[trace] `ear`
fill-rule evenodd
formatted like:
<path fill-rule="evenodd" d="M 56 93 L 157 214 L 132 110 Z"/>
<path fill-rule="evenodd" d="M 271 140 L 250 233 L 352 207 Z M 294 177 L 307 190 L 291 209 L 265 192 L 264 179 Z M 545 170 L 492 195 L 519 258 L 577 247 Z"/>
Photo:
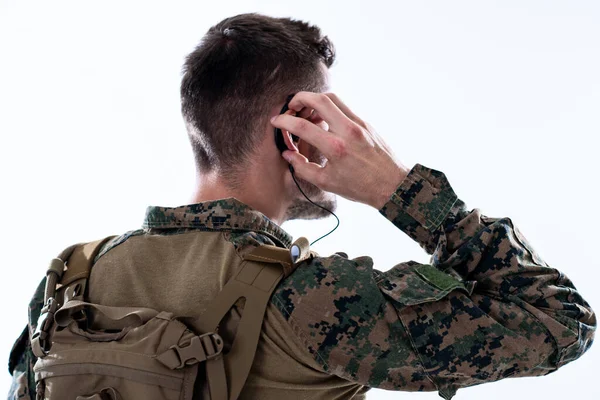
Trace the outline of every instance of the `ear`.
<path fill-rule="evenodd" d="M 292 151 L 298 151 L 297 142 L 294 142 L 292 138 L 292 134 L 288 131 L 282 129 L 282 135 L 285 143 L 288 149 Z M 292 110 L 287 110 L 284 114 L 292 115 L 296 115 L 296 112 Z"/>
<path fill-rule="evenodd" d="M 291 135 L 288 131 L 282 130 L 283 136 L 284 141 L 288 149 L 292 151 L 299 151 L 297 145 L 297 144 L 292 141 Z"/>

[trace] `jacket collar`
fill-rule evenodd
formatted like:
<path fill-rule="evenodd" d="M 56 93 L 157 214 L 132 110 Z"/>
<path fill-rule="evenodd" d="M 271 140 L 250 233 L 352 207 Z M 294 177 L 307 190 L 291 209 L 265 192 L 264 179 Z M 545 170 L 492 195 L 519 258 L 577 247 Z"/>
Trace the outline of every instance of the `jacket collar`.
<path fill-rule="evenodd" d="M 229 198 L 173 207 L 148 206 L 142 227 L 146 229 L 151 228 L 167 229 L 178 228 L 191 228 L 220 231 L 225 230 L 251 231 L 263 233 L 276 240 L 287 248 L 291 246 L 293 237 L 263 214 L 235 198 Z"/>

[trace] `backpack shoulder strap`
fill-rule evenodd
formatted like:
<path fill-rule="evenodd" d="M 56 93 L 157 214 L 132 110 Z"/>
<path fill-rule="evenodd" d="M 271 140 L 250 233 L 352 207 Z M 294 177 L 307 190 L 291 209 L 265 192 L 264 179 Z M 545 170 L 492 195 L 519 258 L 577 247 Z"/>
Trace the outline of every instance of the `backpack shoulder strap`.
<path fill-rule="evenodd" d="M 59 288 L 67 286 L 76 281 L 82 279 L 88 280 L 92 268 L 94 259 L 100 251 L 104 244 L 117 236 L 115 234 L 96 241 L 75 245 L 70 254 L 64 259 L 66 268 L 63 273 Z M 83 295 L 85 288 L 80 292 Z"/>
<path fill-rule="evenodd" d="M 268 245 L 259 246 L 243 256 L 244 261 L 236 273 L 225 285 L 203 315 L 189 323 L 198 333 L 216 332 L 219 323 L 240 298 L 245 298 L 244 309 L 230 351 L 226 354 L 208 360 L 206 364 L 207 378 L 211 399 L 237 399 L 248 376 L 255 354 L 259 339 L 265 313 L 271 296 L 281 279 L 290 275 L 301 262 L 318 255 L 309 249 L 309 241 L 305 238 L 300 236 L 289 249 Z"/>
<path fill-rule="evenodd" d="M 93 242 L 73 244 L 64 249 L 57 257 L 52 259 L 46 273 L 46 280 L 44 302 L 36 329 L 31 338 L 32 351 L 36 357 L 44 357 L 51 347 L 51 335 L 54 325 L 54 316 L 60 305 L 56 298 L 56 291 L 62 287 L 67 287 L 71 293 L 65 293 L 65 302 L 68 297 L 82 299 L 93 263 L 94 259 L 104 244 L 117 236 L 113 235 Z"/>
<path fill-rule="evenodd" d="M 279 263 L 283 269 L 284 277 L 288 276 L 294 271 L 298 264 L 317 254 L 313 251 L 310 251 L 308 240 L 304 237 L 299 237 L 292 245 L 289 249 L 268 245 L 263 245 L 256 247 L 250 252 L 242 257 L 247 260 L 270 263 Z"/>

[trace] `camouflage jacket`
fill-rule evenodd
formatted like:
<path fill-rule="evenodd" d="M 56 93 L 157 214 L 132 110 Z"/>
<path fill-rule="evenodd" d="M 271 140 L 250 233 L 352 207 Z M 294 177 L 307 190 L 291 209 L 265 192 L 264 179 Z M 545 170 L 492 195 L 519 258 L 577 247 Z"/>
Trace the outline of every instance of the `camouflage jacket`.
<path fill-rule="evenodd" d="M 285 340 L 278 344 L 276 335 L 270 335 L 269 344 L 292 355 L 299 363 L 309 367 L 310 372 L 348 383 L 345 398 L 362 398 L 369 388 L 409 391 L 436 391 L 447 400 L 460 388 L 511 377 L 546 375 L 581 356 L 591 346 L 596 326 L 596 315 L 568 278 L 543 260 L 509 218 L 488 218 L 476 208 L 469 211 L 457 196 L 442 172 L 416 164 L 379 212 L 393 224 L 418 243 L 431 257 L 428 265 L 411 261 L 401 262 L 385 272 L 374 269 L 372 257 L 364 256 L 350 259 L 342 252 L 307 260 L 279 285 L 271 300 L 269 318 L 282 320 Z M 231 198 L 177 207 L 148 207 L 143 227 L 126 233 L 108 242 L 97 257 L 92 274 L 105 256 L 148 234 L 179 236 L 196 232 L 221 235 L 238 254 L 263 242 L 287 248 L 292 244 L 292 237 L 262 214 L 235 199 Z M 14 382 L 9 398 L 27 386 L 35 399 L 32 368 L 35 361 L 29 342 L 29 331 L 34 329 L 42 305 L 44 284 L 43 279 L 29 306 L 30 326 L 15 343 L 8 365 Z M 303 379 L 293 383 L 296 391 Z"/>

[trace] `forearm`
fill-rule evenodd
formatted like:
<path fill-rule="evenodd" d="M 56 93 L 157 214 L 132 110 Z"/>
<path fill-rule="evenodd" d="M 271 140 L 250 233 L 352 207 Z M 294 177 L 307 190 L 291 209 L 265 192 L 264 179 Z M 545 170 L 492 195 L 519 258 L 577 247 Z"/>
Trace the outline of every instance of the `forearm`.
<path fill-rule="evenodd" d="M 456 215 L 450 215 L 447 221 L 440 226 L 447 230 L 439 235 L 439 240 L 431 263 L 443 271 L 460 276 L 463 280 L 475 282 L 475 293 L 479 296 L 497 298 L 514 304 L 533 315 L 544 324 L 556 345 L 556 352 L 549 361 L 551 369 L 557 368 L 579 357 L 588 349 L 592 342 L 597 322 L 594 312 L 565 274 L 547 264 L 534 249 L 510 218 L 492 218 L 481 215 L 479 208 L 468 212 L 464 209 L 464 204 L 459 200 L 462 205 Z"/>
<path fill-rule="evenodd" d="M 463 281 L 476 283 L 476 292 L 491 292 L 498 296 L 515 295 L 536 306 L 556 310 L 564 310 L 563 315 L 579 316 L 582 322 L 596 324 L 589 304 L 578 294 L 572 282 L 558 270 L 549 266 L 532 247 L 510 218 L 493 218 L 482 215 L 478 208 L 469 211 L 463 201 L 458 198 L 444 174 L 417 163 L 381 210 L 379 211 L 396 226 L 416 241 L 431 255 L 431 264 Z"/>
<path fill-rule="evenodd" d="M 502 336 L 506 337 L 509 332 L 521 339 L 514 341 L 515 352 L 522 345 L 526 351 L 534 351 L 527 356 L 539 361 L 538 365 L 515 360 L 515 368 L 510 369 L 510 365 L 498 365 L 491 369 L 498 379 L 509 373 L 518 376 L 545 374 L 581 356 L 591 346 L 596 326 L 595 314 L 567 277 L 544 262 L 509 218 L 491 218 L 481 214 L 479 209 L 468 210 L 464 202 L 456 196 L 444 174 L 417 164 L 380 212 L 399 228 L 420 244 L 432 256 L 430 262 L 436 269 L 461 282 L 467 288 L 474 289 L 470 296 L 454 292 L 447 301 L 397 309 L 413 335 L 420 335 L 426 328 L 421 321 L 429 322 L 445 314 L 456 319 L 460 313 L 470 316 L 462 325 L 462 334 L 470 336 L 479 329 L 482 349 L 499 332 L 508 329 Z M 447 355 L 436 355 L 428 346 L 433 332 L 415 340 L 417 351 L 431 354 L 432 358 L 424 363 L 432 368 L 439 367 Z M 490 354 L 501 354 L 508 361 L 516 354 L 504 354 L 510 351 L 510 346 L 504 345 Z M 486 374 L 469 381 L 467 370 L 463 384 L 473 384 Z"/>

